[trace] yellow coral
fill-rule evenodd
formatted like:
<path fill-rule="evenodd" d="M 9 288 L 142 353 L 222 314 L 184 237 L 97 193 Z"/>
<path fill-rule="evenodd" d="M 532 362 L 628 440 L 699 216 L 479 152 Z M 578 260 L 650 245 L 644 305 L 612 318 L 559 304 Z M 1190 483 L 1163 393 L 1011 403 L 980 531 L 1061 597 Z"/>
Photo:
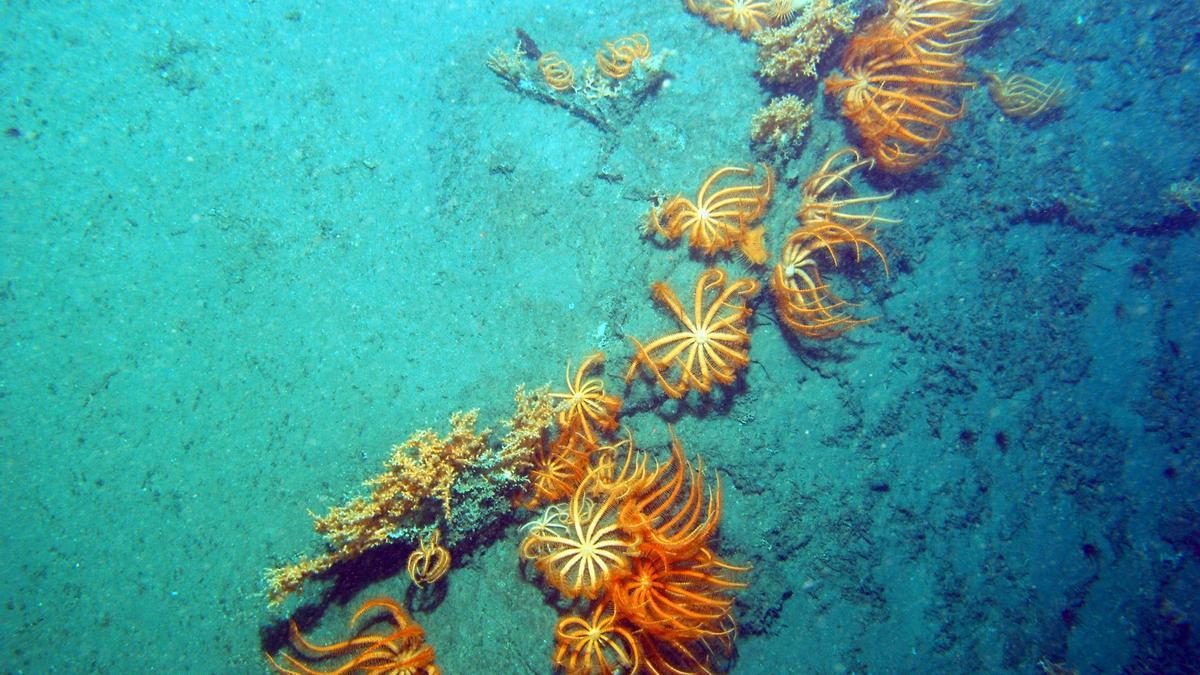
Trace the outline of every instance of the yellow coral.
<path fill-rule="evenodd" d="M 321 555 L 267 571 L 268 598 L 273 605 L 300 588 L 305 581 L 390 540 L 393 534 L 409 523 L 427 500 L 437 500 L 446 522 L 452 519 L 451 500 L 453 487 L 463 474 L 508 475 L 513 478 L 525 475 L 532 464 L 533 456 L 553 418 L 553 404 L 544 387 L 529 395 L 520 387 L 516 394 L 516 410 L 499 450 L 493 450 L 488 441 L 489 431 L 476 432 L 477 411 L 457 412 L 451 416 L 451 431 L 441 437 L 431 430 L 418 431 L 402 444 L 395 446 L 384 472 L 364 484 L 372 488 L 369 496 L 356 498 L 344 505 L 331 508 L 325 516 L 315 518 L 314 529 L 326 539 L 330 549 Z"/>
<path fill-rule="evenodd" d="M 510 50 L 499 48 L 494 49 L 485 62 L 492 71 L 501 77 L 515 83 L 528 76 L 528 70 L 526 64 L 526 55 L 519 45 Z"/>
<path fill-rule="evenodd" d="M 784 152 L 802 139 L 810 121 L 813 111 L 813 106 L 794 95 L 789 94 L 772 100 L 768 105 L 761 109 L 751 119 L 751 139 L 758 144 L 769 146 L 780 152 Z"/>
<path fill-rule="evenodd" d="M 811 4 L 798 13 L 792 21 L 782 27 L 765 29 L 754 34 L 753 39 L 759 46 L 759 72 L 768 81 L 784 84 L 794 83 L 817 77 L 817 68 L 821 57 L 839 34 L 851 32 L 858 14 L 850 0 L 835 5 L 832 0 L 814 0 Z"/>
<path fill-rule="evenodd" d="M 620 81 L 604 76 L 594 66 L 586 65 L 583 69 L 583 74 L 578 91 L 589 103 L 594 104 L 604 99 L 614 99 L 621 93 L 621 86 Z"/>
<path fill-rule="evenodd" d="M 549 388 L 545 386 L 538 388 L 531 394 L 527 394 L 522 384 L 517 389 L 515 395 L 516 410 L 506 425 L 510 428 L 501 441 L 499 456 L 500 468 L 523 475 L 533 466 L 535 454 L 543 444 L 544 436 L 555 417 L 553 400 L 549 395 Z"/>

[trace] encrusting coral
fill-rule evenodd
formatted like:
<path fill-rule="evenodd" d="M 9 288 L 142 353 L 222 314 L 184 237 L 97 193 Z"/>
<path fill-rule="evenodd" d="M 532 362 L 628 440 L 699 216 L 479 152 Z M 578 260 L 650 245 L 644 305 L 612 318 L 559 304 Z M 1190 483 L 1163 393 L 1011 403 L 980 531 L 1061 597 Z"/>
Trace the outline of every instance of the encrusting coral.
<path fill-rule="evenodd" d="M 428 429 L 413 434 L 407 441 L 395 447 L 383 473 L 364 483 L 371 488 L 370 496 L 354 498 L 348 504 L 331 508 L 325 516 L 315 518 L 314 527 L 327 541 L 326 553 L 267 571 L 268 600 L 274 605 L 302 586 L 308 580 L 375 547 L 403 538 L 414 542 L 431 521 L 447 526 L 451 545 L 494 521 L 500 510 L 507 510 L 512 495 L 528 482 L 526 477 L 554 416 L 552 400 L 544 387 L 528 395 L 522 386 L 516 392 L 516 411 L 509 423 L 510 429 L 497 447 L 489 442 L 490 431 L 476 432 L 477 411 L 453 413 L 450 432 L 443 437 Z"/>

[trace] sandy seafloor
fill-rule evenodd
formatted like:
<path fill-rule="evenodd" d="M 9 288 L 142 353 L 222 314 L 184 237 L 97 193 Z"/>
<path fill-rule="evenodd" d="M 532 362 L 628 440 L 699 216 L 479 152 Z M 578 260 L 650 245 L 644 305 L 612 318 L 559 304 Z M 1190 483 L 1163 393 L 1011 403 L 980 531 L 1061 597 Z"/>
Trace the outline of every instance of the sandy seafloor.
<path fill-rule="evenodd" d="M 275 611 L 263 599 L 263 569 L 321 549 L 309 516 L 356 494 L 397 443 L 422 426 L 443 430 L 452 410 L 476 408 L 493 428 L 509 414 L 515 384 L 560 383 L 564 361 L 605 349 L 609 389 L 622 393 L 639 442 L 663 456 L 667 423 L 725 479 L 722 555 L 755 566 L 739 599 L 736 673 L 1042 672 L 1039 661 L 1089 672 L 1195 672 L 1200 658 L 1200 530 L 1197 449 L 1200 245 L 1196 213 L 1163 196 L 1170 184 L 1200 176 L 1198 11 L 1192 3 L 1006 2 L 1003 16 L 967 56 L 974 66 L 1062 77 L 1073 93 L 1063 111 L 1033 124 L 1008 121 L 978 89 L 940 157 L 911 177 L 870 176 L 868 191 L 898 190 L 884 211 L 904 221 L 879 233 L 894 274 L 867 263 L 849 275 L 875 322 L 828 344 L 785 338 L 767 300 L 757 306 L 750 368 L 739 387 L 680 407 L 639 379 L 628 391 L 620 379 L 631 352 L 625 336 L 651 337 L 671 324 L 648 297 L 654 279 L 689 288 L 703 261 L 639 237 L 650 193 L 691 192 L 714 166 L 752 162 L 747 124 L 767 95 L 755 77 L 754 46 L 685 12 L 681 2 L 130 3 L 6 2 L 0 10 L 3 136 L 0 140 L 0 504 L 0 670 L 7 672 L 266 672 L 261 652 L 291 610 L 322 597 L 319 585 Z M 556 612 L 518 569 L 516 521 L 498 542 L 459 552 L 439 606 L 416 613 L 448 674 L 549 672 Z M 642 30 L 669 58 L 670 83 L 615 134 L 506 89 L 483 64 L 492 48 L 511 46 L 516 26 L 578 63 L 604 40 Z M 800 180 L 848 137 L 835 106 L 820 103 L 802 156 L 783 172 L 767 223 L 772 247 L 792 224 Z M 358 603 L 374 595 L 406 596 L 404 570 L 325 603 L 314 635 L 335 640 Z M 733 274 L 750 274 L 738 259 L 719 260 Z"/>

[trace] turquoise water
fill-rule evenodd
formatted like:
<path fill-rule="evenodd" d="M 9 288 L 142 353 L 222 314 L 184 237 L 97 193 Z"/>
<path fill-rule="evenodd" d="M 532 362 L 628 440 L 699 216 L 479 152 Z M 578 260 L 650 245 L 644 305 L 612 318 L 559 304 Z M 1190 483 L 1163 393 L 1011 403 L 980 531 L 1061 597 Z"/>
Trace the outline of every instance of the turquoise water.
<path fill-rule="evenodd" d="M 833 102 L 812 86 L 797 92 L 816 104 L 807 139 L 786 162 L 754 155 L 749 120 L 771 93 L 755 76 L 755 45 L 688 13 L 679 1 L 436 3 L 6 3 L 0 11 L 3 112 L 0 163 L 0 447 L 3 451 L 0 627 L 6 672 L 268 672 L 262 651 L 282 648 L 293 615 L 322 643 L 345 639 L 345 622 L 368 597 L 405 599 L 447 674 L 550 672 L 559 609 L 517 559 L 523 511 L 491 524 L 488 535 L 454 549 L 455 566 L 433 596 L 414 594 L 403 566 L 410 547 L 396 545 L 272 608 L 264 595 L 264 570 L 323 550 L 310 518 L 361 493 L 397 444 L 422 427 L 444 433 L 452 411 L 479 408 L 481 423 L 502 433 L 517 383 L 562 385 L 563 363 L 603 349 L 607 389 L 626 399 L 622 419 L 654 457 L 666 458 L 667 423 L 722 481 L 721 556 L 754 567 L 738 597 L 735 673 L 1041 672 L 1052 663 L 1081 672 L 1197 672 L 1200 565 L 1197 445 L 1200 249 L 1193 189 L 1200 178 L 1200 58 L 1194 5 L 1009 0 L 966 57 L 973 68 L 1060 78 L 1070 92 L 1061 109 L 1026 123 L 1003 116 L 982 88 L 965 93 L 966 112 L 934 161 L 902 177 L 872 170 L 854 180 L 865 194 L 896 193 L 879 212 L 902 223 L 878 225 L 891 276 L 871 257 L 833 277 L 874 321 L 830 342 L 797 337 L 782 326 L 766 290 L 753 303 L 751 362 L 733 386 L 675 403 L 646 379 L 622 380 L 633 353 L 628 337 L 649 340 L 673 325 L 650 297 L 650 283 L 663 279 L 685 297 L 708 259 L 642 236 L 652 196 L 691 193 L 714 167 L 770 160 L 778 176 L 765 226 L 772 255 L 794 226 L 802 180 L 854 136 Z M 512 48 L 515 28 L 579 65 L 604 41 L 641 30 L 666 57 L 667 80 L 609 131 L 505 84 L 484 65 L 494 48 Z M 768 279 L 735 254 L 714 259 L 733 276 Z M 836 70 L 844 39 L 822 60 L 821 75 Z"/>

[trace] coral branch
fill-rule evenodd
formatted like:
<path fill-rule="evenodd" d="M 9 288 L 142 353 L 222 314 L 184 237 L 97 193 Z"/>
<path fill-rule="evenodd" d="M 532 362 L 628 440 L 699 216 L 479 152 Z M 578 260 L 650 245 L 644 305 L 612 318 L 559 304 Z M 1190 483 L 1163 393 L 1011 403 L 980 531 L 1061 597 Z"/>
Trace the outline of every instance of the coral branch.
<path fill-rule="evenodd" d="M 778 84 L 796 84 L 817 78 L 817 68 L 822 55 L 839 35 L 850 33 L 858 16 L 851 1 L 834 5 L 830 0 L 815 0 L 786 25 L 760 31 L 752 38 L 759 46 L 759 72 L 768 81 Z"/>
<path fill-rule="evenodd" d="M 447 542 L 451 545 L 477 532 L 501 516 L 512 495 L 527 482 L 526 476 L 542 439 L 553 420 L 553 403 L 544 387 L 526 395 L 523 386 L 516 391 L 516 411 L 508 424 L 511 428 L 496 448 L 489 442 L 490 430 L 476 432 L 477 411 L 457 412 L 450 417 L 450 432 L 443 437 L 426 428 L 395 447 L 383 473 L 363 483 L 372 489 L 369 495 L 332 508 L 323 516 L 314 516 L 314 529 L 325 538 L 329 549 L 323 554 L 267 571 L 268 597 L 274 605 L 302 587 L 304 582 L 377 546 L 410 536 L 423 526 L 440 521 L 448 531 Z"/>

